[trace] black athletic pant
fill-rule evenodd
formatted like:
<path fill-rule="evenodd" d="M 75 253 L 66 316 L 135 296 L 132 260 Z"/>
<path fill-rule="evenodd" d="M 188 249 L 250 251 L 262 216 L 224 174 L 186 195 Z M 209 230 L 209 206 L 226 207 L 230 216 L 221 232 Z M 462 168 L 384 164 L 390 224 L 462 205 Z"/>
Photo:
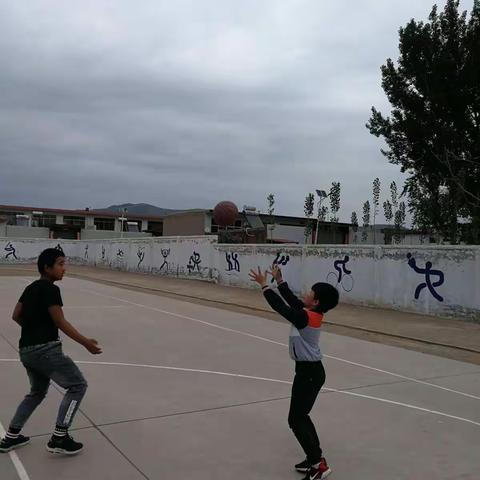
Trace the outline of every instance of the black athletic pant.
<path fill-rule="evenodd" d="M 319 462 L 322 456 L 319 439 L 314 426 L 309 415 L 319 392 L 325 381 L 325 371 L 322 362 L 296 362 L 295 372 L 295 376 L 292 388 L 291 402 L 288 420 L 289 425 L 309 460 L 314 464 Z"/>

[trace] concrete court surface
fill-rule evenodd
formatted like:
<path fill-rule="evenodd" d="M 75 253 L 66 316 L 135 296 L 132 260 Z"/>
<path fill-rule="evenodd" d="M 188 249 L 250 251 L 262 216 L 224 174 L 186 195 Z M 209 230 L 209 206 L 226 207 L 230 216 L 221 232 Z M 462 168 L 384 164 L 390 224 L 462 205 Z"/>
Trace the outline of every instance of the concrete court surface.
<path fill-rule="evenodd" d="M 50 478 L 116 480 L 187 478 L 206 479 L 301 479 L 292 466 L 304 457 L 286 423 L 294 365 L 287 355 L 288 324 L 249 315 L 67 277 L 59 285 L 62 290 L 66 316 L 83 334 L 99 339 L 105 353 L 95 357 L 69 339 L 64 340 L 64 350 L 78 363 L 90 386 L 71 433 L 77 439 L 85 443 L 85 450 L 76 457 L 51 456 L 44 448 L 51 433 L 61 395 L 52 385 L 48 396 L 29 421 L 23 433 L 32 436 L 32 443 L 12 454 L 0 454 L 0 480 L 45 480 Z M 328 380 L 312 412 L 327 459 L 333 470 L 332 480 L 480 479 L 480 366 L 324 332 L 321 340 Z M 14 304 L 32 277 L 0 277 L 0 424 L 6 428 L 16 406 L 28 389 L 28 380 L 15 351 L 20 328 L 9 318 Z"/>

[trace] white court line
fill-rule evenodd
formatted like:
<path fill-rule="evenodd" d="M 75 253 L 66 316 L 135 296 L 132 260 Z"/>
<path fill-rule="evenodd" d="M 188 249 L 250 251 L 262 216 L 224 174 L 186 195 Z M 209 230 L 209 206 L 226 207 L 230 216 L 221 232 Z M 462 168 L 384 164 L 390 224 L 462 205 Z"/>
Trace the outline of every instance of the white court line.
<path fill-rule="evenodd" d="M 166 370 L 182 372 L 207 374 L 262 381 L 292 385 L 293 382 L 284 380 L 225 372 L 213 371 L 201 369 L 196 369 L 156 365 L 115 362 L 76 361 L 75 363 L 80 364 L 100 366 L 116 366 L 123 367 L 144 368 L 162 370 Z M 323 390 L 355 397 L 371 400 L 424 412 L 475 425 L 480 427 L 480 423 L 473 420 L 430 409 L 407 403 L 394 401 L 379 397 L 348 391 L 329 388 L 322 388 Z M 15 359 L 0 359 L 0 362 L 19 362 Z"/>
<path fill-rule="evenodd" d="M 284 347 L 288 347 L 289 345 L 245 332 L 232 329 L 208 322 L 200 320 L 195 318 L 149 306 L 120 298 L 84 289 L 80 289 L 83 291 L 95 295 L 119 301 L 142 308 L 152 310 L 161 313 L 184 319 L 212 327 L 222 330 L 227 331 L 245 336 Z M 382 373 L 409 381 L 456 394 L 477 400 L 480 400 L 480 397 L 475 395 L 445 387 L 392 372 L 363 364 L 351 361 L 338 357 L 324 354 L 324 357 L 359 367 Z"/>
<path fill-rule="evenodd" d="M 115 305 L 85 306 L 77 306 L 73 305 L 75 306 L 65 306 L 62 308 L 66 310 L 71 309 L 122 309 L 129 308 L 128 306 L 120 305 Z"/>
<path fill-rule="evenodd" d="M 128 306 L 120 305 L 110 305 L 90 306 L 75 305 L 71 306 L 64 306 L 63 308 L 64 310 L 73 309 L 80 309 L 78 310 L 87 309 L 124 309 L 129 308 Z M 13 313 L 13 308 L 9 307 L 1 307 L 0 305 L 0 310 L 5 310 L 12 311 Z"/>
<path fill-rule="evenodd" d="M 212 371 L 200 369 L 194 369 L 175 367 L 154 365 L 136 364 L 129 363 L 107 362 L 79 361 L 75 363 L 84 364 L 114 366 L 124 366 L 128 367 L 145 368 L 168 370 L 187 372 L 210 374 L 262 381 L 292 385 L 293 382 L 284 380 L 253 376 L 224 372 Z M 480 422 L 434 410 L 429 409 L 406 403 L 394 401 L 383 398 L 347 391 L 329 388 L 323 388 L 323 390 L 346 395 L 363 398 L 412 409 L 472 424 L 480 427 Z"/>
<path fill-rule="evenodd" d="M 20 460 L 16 452 L 11 450 L 8 454 L 13 464 L 20 479 L 21 480 L 30 480 L 30 479 L 26 471 L 24 466 Z M 1 422 L 0 423 L 0 436 L 3 438 L 5 435 L 5 430 Z"/>

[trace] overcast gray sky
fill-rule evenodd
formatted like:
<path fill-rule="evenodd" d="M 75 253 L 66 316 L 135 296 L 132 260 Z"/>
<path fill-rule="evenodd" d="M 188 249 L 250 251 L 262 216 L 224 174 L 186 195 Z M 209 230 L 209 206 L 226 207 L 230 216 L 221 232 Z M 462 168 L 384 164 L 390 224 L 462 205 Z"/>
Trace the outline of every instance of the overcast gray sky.
<path fill-rule="evenodd" d="M 276 194 L 276 214 L 302 215 L 305 194 L 318 188 L 328 190 L 333 180 L 342 182 L 341 220 L 349 221 L 352 209 L 361 217 L 362 203 L 371 197 L 372 181 L 377 176 L 382 180 L 382 202 L 391 181 L 403 182 L 398 167 L 389 164 L 380 153 L 381 141 L 370 135 L 365 126 L 372 104 L 388 114 L 388 106 L 381 86 L 380 65 L 398 53 L 398 28 L 412 18 L 427 19 L 433 0 L 144 0 L 85 0 L 81 2 L 0 0 L 0 203 L 43 207 L 96 208 L 123 202 L 144 202 L 167 208 L 211 208 L 223 198 L 265 210 L 267 193 Z M 473 0 L 463 0 L 461 8 L 471 10 Z"/>

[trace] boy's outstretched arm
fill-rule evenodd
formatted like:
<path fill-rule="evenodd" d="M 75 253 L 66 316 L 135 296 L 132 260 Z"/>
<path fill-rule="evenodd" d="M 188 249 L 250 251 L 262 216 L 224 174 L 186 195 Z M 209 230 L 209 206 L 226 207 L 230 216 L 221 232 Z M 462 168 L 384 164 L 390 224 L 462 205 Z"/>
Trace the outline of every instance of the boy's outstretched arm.
<path fill-rule="evenodd" d="M 258 271 L 251 270 L 250 275 L 251 279 L 258 283 L 261 287 L 265 297 L 271 308 L 281 315 L 291 323 L 298 329 L 304 329 L 308 324 L 308 316 L 305 310 L 293 308 L 285 304 L 281 297 L 269 287 L 266 281 L 266 272 L 262 273 L 258 267 Z"/>
<path fill-rule="evenodd" d="M 69 337 L 73 340 L 85 347 L 90 353 L 94 354 L 98 354 L 102 353 L 102 351 L 98 344 L 96 340 L 85 337 L 72 326 L 65 318 L 63 312 L 62 307 L 58 305 L 51 305 L 48 309 L 52 319 L 58 328 Z"/>
<path fill-rule="evenodd" d="M 278 290 L 282 297 L 287 302 L 290 307 L 297 309 L 303 309 L 305 306 L 303 302 L 291 291 L 286 281 L 283 280 L 281 269 L 277 264 L 273 265 L 271 271 L 272 275 L 277 282 Z"/>

